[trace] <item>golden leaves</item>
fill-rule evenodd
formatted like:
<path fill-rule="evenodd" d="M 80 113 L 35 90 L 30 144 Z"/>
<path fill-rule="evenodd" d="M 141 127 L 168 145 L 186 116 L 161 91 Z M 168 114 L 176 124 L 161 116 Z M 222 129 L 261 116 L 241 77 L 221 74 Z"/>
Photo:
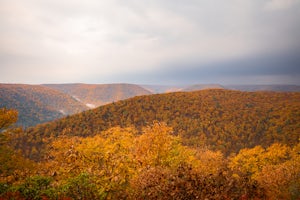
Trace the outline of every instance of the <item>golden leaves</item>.
<path fill-rule="evenodd" d="M 299 149 L 299 144 L 292 149 L 285 145 L 276 143 L 266 149 L 259 146 L 257 146 L 251 149 L 245 149 L 241 150 L 239 154 L 231 159 L 229 165 L 235 172 L 248 175 L 252 179 L 257 181 L 265 190 L 267 194 L 270 199 L 291 199 L 293 195 L 300 195 L 290 190 L 299 191 L 300 185 L 300 156 L 297 152 Z"/>
<path fill-rule="evenodd" d="M 4 129 L 8 127 L 16 122 L 18 118 L 18 112 L 15 110 L 3 108 L 0 108 L 0 130 Z"/>

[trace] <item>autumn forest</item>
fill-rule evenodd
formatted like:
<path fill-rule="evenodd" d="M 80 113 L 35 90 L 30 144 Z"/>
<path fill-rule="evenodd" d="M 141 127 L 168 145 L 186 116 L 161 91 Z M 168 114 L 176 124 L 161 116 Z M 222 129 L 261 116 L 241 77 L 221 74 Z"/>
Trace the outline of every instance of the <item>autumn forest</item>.
<path fill-rule="evenodd" d="M 71 98 L 64 100 L 68 114 L 48 122 L 42 121 L 37 125 L 25 128 L 17 124 L 19 112 L 25 109 L 1 107 L 0 115 L 0 199 L 180 199 L 300 199 L 300 92 L 279 92 L 263 91 L 249 92 L 221 89 L 207 89 L 193 92 L 175 92 L 159 94 L 145 94 L 117 101 L 89 110 Z M 47 97 L 53 104 L 50 110 L 60 103 Z M 64 94 L 53 89 L 52 97 L 59 93 L 62 99 Z M 72 113 L 72 107 L 78 109 Z"/>

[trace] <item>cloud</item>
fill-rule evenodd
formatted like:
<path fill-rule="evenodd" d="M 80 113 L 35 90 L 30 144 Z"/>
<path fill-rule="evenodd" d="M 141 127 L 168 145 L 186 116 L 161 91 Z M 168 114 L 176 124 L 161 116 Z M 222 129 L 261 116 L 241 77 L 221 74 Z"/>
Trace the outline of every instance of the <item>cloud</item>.
<path fill-rule="evenodd" d="M 296 84 L 300 85 L 300 63 L 299 52 L 295 51 L 296 52 L 281 52 L 277 54 L 262 55 L 224 61 L 212 61 L 208 63 L 200 63 L 196 61 L 192 62 L 174 63 L 170 63 L 168 66 L 155 71 L 149 71 L 144 74 L 137 74 L 129 78 L 136 81 L 136 82 L 143 81 L 148 84 L 152 82 L 163 84 L 174 84 L 209 83 L 232 84 L 275 84 L 273 83 L 282 84 Z M 143 79 L 139 79 L 139 77 L 144 77 Z"/>
<path fill-rule="evenodd" d="M 208 0 L 199 1 L 193 0 L 186 2 L 175 0 L 158 1 L 130 0 L 126 1 L 116 0 L 112 1 L 108 0 L 99 1 L 95 0 L 45 0 L 41 1 L 29 0 L 1 0 L 0 5 L 0 80 L 5 81 L 42 83 L 40 82 L 88 82 L 92 80 L 103 81 L 118 81 L 129 80 L 136 74 L 146 74 L 150 72 L 164 73 L 174 63 L 184 68 L 191 63 L 198 63 L 194 67 L 201 71 L 203 66 L 213 63 L 224 63 L 217 71 L 226 71 L 229 67 L 226 63 L 246 58 L 254 63 L 253 57 L 284 52 L 298 51 L 300 47 L 299 37 L 300 33 L 300 16 L 298 0 L 264 0 L 230 0 L 226 1 Z M 24 71 L 24 73 L 14 73 L 17 71 Z M 184 77 L 188 82 L 188 74 Z"/>
<path fill-rule="evenodd" d="M 297 4 L 299 4 L 299 0 L 270 0 L 266 2 L 265 8 L 268 10 L 282 10 L 287 9 Z"/>

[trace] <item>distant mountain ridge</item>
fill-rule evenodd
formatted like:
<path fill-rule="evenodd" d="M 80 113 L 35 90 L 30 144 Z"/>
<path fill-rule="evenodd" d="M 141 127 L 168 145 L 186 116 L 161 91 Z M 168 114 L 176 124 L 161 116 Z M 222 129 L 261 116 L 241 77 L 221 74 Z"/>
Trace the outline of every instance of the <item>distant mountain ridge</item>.
<path fill-rule="evenodd" d="M 0 84 L 0 107 L 4 107 L 18 110 L 19 114 L 19 119 L 16 125 L 20 125 L 24 127 L 32 126 L 57 119 L 67 115 L 70 115 L 102 105 L 136 96 L 152 94 L 149 91 L 137 85 L 129 84 L 49 84 L 39 85 L 17 84 Z"/>
<path fill-rule="evenodd" d="M 268 91 L 289 92 L 300 92 L 300 86 L 298 85 L 231 85 L 211 84 L 195 84 L 191 85 L 140 85 L 153 93 L 166 93 L 170 92 L 187 91 L 193 91 L 209 89 L 227 89 L 231 90 L 248 91 Z"/>
<path fill-rule="evenodd" d="M 152 93 L 138 85 L 130 84 L 86 84 L 78 83 L 76 84 L 44 84 L 44 86 L 54 89 L 58 90 L 72 96 L 83 103 L 87 106 L 91 108 L 97 107 L 106 104 L 117 101 L 126 99 L 131 97 L 143 95 L 148 95 Z"/>
<path fill-rule="evenodd" d="M 84 84 L 80 83 L 64 84 L 51 84 L 37 85 L 15 84 L 0 84 L 0 107 L 4 107 L 17 109 L 19 112 L 19 120 L 17 124 L 26 127 L 54 120 L 62 117 L 66 115 L 70 115 L 103 105 L 137 96 L 161 93 L 168 93 L 182 91 L 192 91 L 212 89 L 224 89 L 244 91 L 275 91 L 300 92 L 300 86 L 294 85 L 231 85 L 209 84 L 201 84 L 176 86 L 168 85 L 141 85 L 141 86 L 133 84 Z"/>
<path fill-rule="evenodd" d="M 155 94 L 163 93 L 176 92 L 181 91 L 184 86 L 172 85 L 142 85 L 140 86 L 146 89 L 152 93 Z"/>
<path fill-rule="evenodd" d="M 14 84 L 0 84 L 0 107 L 4 107 L 12 109 L 16 109 L 19 113 L 17 125 L 20 125 L 26 127 L 54 120 L 62 117 L 68 115 L 74 114 L 88 109 L 85 105 L 68 95 L 53 89 L 38 85 Z"/>
<path fill-rule="evenodd" d="M 230 89 L 244 91 L 278 91 L 285 92 L 283 91 L 290 92 L 299 92 L 300 90 L 300 86 L 298 85 L 226 85 L 225 88 Z"/>
<path fill-rule="evenodd" d="M 225 89 L 225 87 L 219 84 L 194 84 L 196 85 L 192 85 L 182 89 L 182 91 L 195 91 L 199 90 L 212 89 Z"/>

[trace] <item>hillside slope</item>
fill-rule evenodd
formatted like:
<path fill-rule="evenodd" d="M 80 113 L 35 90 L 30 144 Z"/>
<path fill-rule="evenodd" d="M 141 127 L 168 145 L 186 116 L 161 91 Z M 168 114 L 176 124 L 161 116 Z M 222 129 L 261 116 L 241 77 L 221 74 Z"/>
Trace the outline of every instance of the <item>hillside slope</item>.
<path fill-rule="evenodd" d="M 224 89 L 224 87 L 222 85 L 218 84 L 194 84 L 196 85 L 192 85 L 182 89 L 182 91 L 194 91 L 208 89 Z"/>
<path fill-rule="evenodd" d="M 70 96 L 50 88 L 45 87 L 38 85 L 12 84 L 0 84 L 0 107 L 12 108 L 17 110 L 19 114 L 17 125 L 25 126 L 23 127 L 33 126 L 37 124 L 54 120 L 62 117 L 68 115 L 80 112 L 89 108 Z"/>
<path fill-rule="evenodd" d="M 181 91 L 184 87 L 185 86 L 179 85 L 150 85 L 141 85 L 141 87 L 142 87 L 154 94 L 164 93 L 177 92 Z"/>
<path fill-rule="evenodd" d="M 300 86 L 298 85 L 246 85 L 230 85 L 210 84 L 196 84 L 192 85 L 142 85 L 142 87 L 152 92 L 153 93 L 167 93 L 171 92 L 188 91 L 194 91 L 206 89 L 227 89 L 231 90 L 248 91 L 267 91 L 288 92 L 300 92 Z"/>
<path fill-rule="evenodd" d="M 247 92 L 233 91 L 218 89 L 220 90 L 206 90 L 194 92 L 182 92 L 141 96 L 117 102 L 61 119 L 57 121 L 28 130 L 29 135 L 38 135 L 42 138 L 47 137 L 56 137 L 61 134 L 73 136 L 91 136 L 96 134 L 111 127 L 119 126 L 123 127 L 134 126 L 138 128 L 150 124 L 155 120 L 166 122 L 170 126 L 174 128 L 174 134 L 182 136 L 184 144 L 192 146 L 206 146 L 214 150 L 220 150 L 228 155 L 229 153 L 236 152 L 243 148 L 252 147 L 256 145 L 268 146 L 275 142 L 279 142 L 292 145 L 298 142 L 300 129 L 300 93 L 256 92 Z"/>
<path fill-rule="evenodd" d="M 224 86 L 223 86 L 219 84 L 196 84 L 192 85 L 140 85 L 144 88 L 150 91 L 154 94 L 165 93 L 175 92 L 186 91 L 194 91 L 208 89 L 224 89 Z"/>
<path fill-rule="evenodd" d="M 44 86 L 58 90 L 70 95 L 82 102 L 91 108 L 121 100 L 136 96 L 143 95 L 152 94 L 149 91 L 139 86 L 132 84 L 45 84 Z"/>
<path fill-rule="evenodd" d="M 236 90 L 245 91 L 269 91 L 286 92 L 300 92 L 300 86 L 296 85 L 225 85 L 224 88 Z"/>

